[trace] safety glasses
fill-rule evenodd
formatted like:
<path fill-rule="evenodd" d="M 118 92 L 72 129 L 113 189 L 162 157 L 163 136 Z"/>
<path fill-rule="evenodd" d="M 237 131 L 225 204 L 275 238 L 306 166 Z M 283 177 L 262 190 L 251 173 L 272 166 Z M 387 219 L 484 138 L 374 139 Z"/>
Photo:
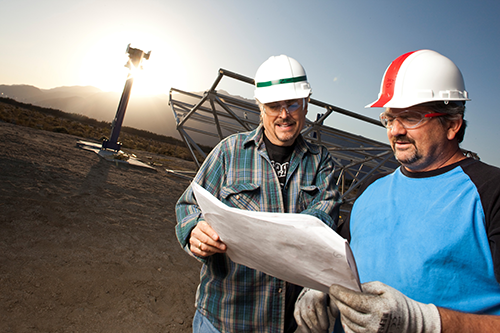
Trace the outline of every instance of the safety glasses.
<path fill-rule="evenodd" d="M 429 113 L 425 114 L 415 111 L 409 110 L 405 110 L 397 114 L 393 114 L 385 112 L 380 114 L 379 118 L 384 127 L 391 129 L 393 126 L 395 120 L 397 119 L 402 126 L 406 129 L 413 129 L 417 128 L 422 125 L 429 119 L 435 117 L 445 116 L 445 113 Z"/>
<path fill-rule="evenodd" d="M 279 116 L 284 108 L 289 115 L 294 113 L 303 109 L 304 99 L 299 99 L 297 100 L 292 100 L 282 101 L 264 104 L 264 112 L 268 115 L 274 117 Z"/>

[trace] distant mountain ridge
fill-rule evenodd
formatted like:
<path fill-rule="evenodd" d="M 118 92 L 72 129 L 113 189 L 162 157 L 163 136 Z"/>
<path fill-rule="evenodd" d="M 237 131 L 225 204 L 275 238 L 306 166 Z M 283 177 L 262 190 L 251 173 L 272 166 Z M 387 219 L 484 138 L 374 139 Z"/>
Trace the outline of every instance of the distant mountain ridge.
<path fill-rule="evenodd" d="M 32 104 L 38 106 L 47 107 L 71 113 L 79 114 L 102 121 L 111 122 L 115 116 L 122 93 L 104 92 L 94 86 L 67 86 L 48 89 L 42 89 L 29 85 L 0 85 L 0 97 L 8 97 L 20 102 Z M 168 95 L 163 94 L 145 97 L 133 95 L 133 89 L 122 125 L 149 131 L 155 133 L 180 138 L 175 126 L 175 121 L 168 105 Z"/>

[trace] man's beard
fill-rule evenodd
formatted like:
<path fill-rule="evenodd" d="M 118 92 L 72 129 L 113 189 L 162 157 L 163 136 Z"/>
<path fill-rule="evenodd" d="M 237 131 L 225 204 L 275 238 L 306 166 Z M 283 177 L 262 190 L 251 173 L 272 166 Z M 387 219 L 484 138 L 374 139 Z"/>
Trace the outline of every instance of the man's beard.
<path fill-rule="evenodd" d="M 286 142 L 292 139 L 295 133 L 280 133 L 279 135 L 277 130 L 276 133 L 276 137 L 279 141 L 284 142 Z M 293 126 L 297 123 L 296 122 L 292 120 L 290 121 L 277 120 L 274 124 L 275 125 L 285 124 Z"/>
<path fill-rule="evenodd" d="M 414 141 L 410 139 L 405 136 L 400 136 L 402 137 L 397 137 L 393 139 L 393 149 L 395 157 L 401 164 L 406 165 L 411 165 L 415 163 L 423 157 L 419 154 L 418 148 L 416 146 Z M 396 148 L 396 141 L 400 141 L 406 142 L 412 144 L 412 145 L 414 149 L 410 152 L 407 150 L 403 152 L 400 152 L 400 156 L 402 154 L 410 155 L 403 158 L 399 157 L 398 156 L 398 152 Z"/>

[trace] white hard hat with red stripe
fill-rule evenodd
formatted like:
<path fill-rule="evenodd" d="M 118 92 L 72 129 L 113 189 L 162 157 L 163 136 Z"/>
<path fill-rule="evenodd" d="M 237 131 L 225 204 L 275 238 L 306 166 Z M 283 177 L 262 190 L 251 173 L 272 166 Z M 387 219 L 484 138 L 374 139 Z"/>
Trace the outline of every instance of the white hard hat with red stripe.
<path fill-rule="evenodd" d="M 304 98 L 308 97 L 312 91 L 310 85 L 307 81 L 306 72 L 300 63 L 294 59 L 285 55 L 272 56 L 261 65 L 258 69 L 255 76 L 255 98 L 260 102 L 264 104 L 279 101 Z"/>
<path fill-rule="evenodd" d="M 437 101 L 469 101 L 462 74 L 458 68 L 451 60 L 437 52 L 430 50 L 418 50 L 401 55 L 391 63 L 385 72 L 382 81 L 379 95 L 376 101 L 366 106 L 367 108 L 372 107 L 404 108 L 423 103 Z"/>

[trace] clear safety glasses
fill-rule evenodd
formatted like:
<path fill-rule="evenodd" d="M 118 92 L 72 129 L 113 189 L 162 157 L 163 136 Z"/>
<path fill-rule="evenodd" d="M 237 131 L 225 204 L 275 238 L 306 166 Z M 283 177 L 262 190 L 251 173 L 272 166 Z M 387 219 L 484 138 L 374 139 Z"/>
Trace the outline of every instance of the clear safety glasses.
<path fill-rule="evenodd" d="M 385 128 L 392 129 L 395 120 L 397 119 L 402 126 L 406 129 L 413 129 L 417 128 L 425 123 L 429 119 L 434 117 L 445 116 L 445 113 L 429 113 L 425 114 L 415 111 L 410 110 L 406 110 L 395 114 L 384 112 L 380 114 L 379 119 Z"/>
<path fill-rule="evenodd" d="M 306 99 L 299 99 L 297 100 L 292 100 L 282 101 L 264 104 L 264 110 L 266 114 L 273 117 L 281 115 L 283 108 L 290 115 L 298 111 L 302 110 Z"/>

